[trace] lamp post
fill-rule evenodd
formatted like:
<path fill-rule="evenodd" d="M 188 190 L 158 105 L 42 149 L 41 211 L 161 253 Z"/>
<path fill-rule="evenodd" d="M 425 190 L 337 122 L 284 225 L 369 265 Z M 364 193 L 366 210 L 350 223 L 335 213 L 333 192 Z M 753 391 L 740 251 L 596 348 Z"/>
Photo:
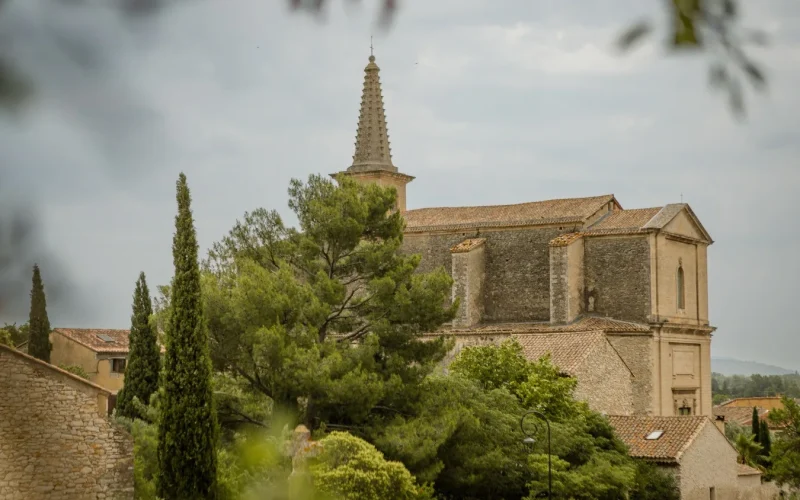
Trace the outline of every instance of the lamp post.
<path fill-rule="evenodd" d="M 538 432 L 538 426 L 533 423 L 534 432 L 530 433 L 527 432 L 524 425 L 527 416 L 534 415 L 545 422 L 547 429 L 547 442 L 548 464 L 548 499 L 552 500 L 552 478 L 551 455 L 551 438 L 550 425 L 549 421 L 544 414 L 536 410 L 529 410 L 521 417 L 520 426 L 522 433 L 527 437 L 522 441 L 526 444 L 531 445 L 536 442 L 532 434 Z"/>

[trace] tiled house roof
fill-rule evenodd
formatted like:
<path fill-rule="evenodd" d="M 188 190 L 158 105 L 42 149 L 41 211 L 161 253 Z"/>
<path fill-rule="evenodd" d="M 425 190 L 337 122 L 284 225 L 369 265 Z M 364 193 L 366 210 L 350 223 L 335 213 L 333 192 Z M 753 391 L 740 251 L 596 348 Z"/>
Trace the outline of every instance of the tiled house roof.
<path fill-rule="evenodd" d="M 89 329 L 55 328 L 52 332 L 60 334 L 97 353 L 129 353 L 129 330 Z"/>
<path fill-rule="evenodd" d="M 407 211 L 403 214 L 406 221 L 406 232 L 422 232 L 430 230 L 448 230 L 466 228 L 524 226 L 566 223 L 582 223 L 610 202 L 617 203 L 613 195 L 596 196 L 596 197 L 561 199 L 506 205 L 459 207 L 445 207 L 425 208 Z"/>
<path fill-rule="evenodd" d="M 640 230 L 657 214 L 662 211 L 662 207 L 655 208 L 633 209 L 616 211 L 603 218 L 595 224 L 590 227 L 588 231 L 597 231 L 601 232 L 613 230 L 622 230 L 631 231 Z"/>
<path fill-rule="evenodd" d="M 722 406 L 718 405 L 713 407 L 712 412 L 714 416 L 723 416 L 725 422 L 734 422 L 741 426 L 749 428 L 752 422 L 752 407 L 744 407 Z M 758 407 L 758 413 L 759 419 L 765 419 L 770 410 Z"/>
<path fill-rule="evenodd" d="M 648 325 L 595 316 L 583 316 L 570 324 L 554 325 L 549 323 L 503 323 L 478 325 L 474 327 L 461 329 L 456 328 L 444 329 L 438 333 L 449 333 L 463 335 L 479 335 L 508 333 L 513 334 L 571 332 L 589 332 L 600 331 L 608 333 L 644 333 L 652 331 Z"/>
<path fill-rule="evenodd" d="M 608 341 L 602 332 L 583 332 L 579 333 L 530 334 L 518 335 L 513 336 L 522 346 L 526 358 L 533 360 L 539 359 L 550 353 L 553 364 L 568 374 L 574 374 L 575 372 L 591 353 L 595 352 L 603 347 Z"/>
<path fill-rule="evenodd" d="M 471 251 L 471 250 L 480 246 L 486 242 L 485 238 L 471 238 L 463 241 L 457 244 L 450 249 L 450 253 L 465 253 Z"/>
<path fill-rule="evenodd" d="M 609 416 L 609 421 L 616 433 L 628 447 L 632 457 L 645 459 L 657 462 L 670 463 L 677 463 L 684 452 L 699 434 L 705 425 L 714 425 L 706 416 L 669 416 L 665 417 L 647 416 Z M 657 431 L 664 431 L 657 439 L 646 439 L 648 435 Z"/>
<path fill-rule="evenodd" d="M 745 464 L 737 464 L 738 468 L 738 476 L 757 475 L 761 475 L 762 473 L 761 471 Z"/>

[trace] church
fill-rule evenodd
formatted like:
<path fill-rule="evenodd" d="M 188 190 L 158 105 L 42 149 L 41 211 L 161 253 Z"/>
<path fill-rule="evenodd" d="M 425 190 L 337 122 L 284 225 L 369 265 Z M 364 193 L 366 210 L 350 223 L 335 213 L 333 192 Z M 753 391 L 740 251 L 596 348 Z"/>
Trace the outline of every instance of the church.
<path fill-rule="evenodd" d="M 452 297 L 460 302 L 456 320 L 433 334 L 454 336 L 456 346 L 449 359 L 466 346 L 500 342 L 511 337 L 518 340 L 531 360 L 549 354 L 561 371 L 578 379 L 577 396 L 587 401 L 594 410 L 610 414 L 646 416 L 712 416 L 710 348 L 714 328 L 708 321 L 707 249 L 714 242 L 688 203 L 672 204 L 648 208 L 625 209 L 613 193 L 584 198 L 556 199 L 509 205 L 407 209 L 405 190 L 414 177 L 398 170 L 392 160 L 378 67 L 372 54 L 366 67 L 353 162 L 342 174 L 361 182 L 394 187 L 397 191 L 397 208 L 406 218 L 403 251 L 422 255 L 420 272 L 444 266 L 454 280 Z"/>

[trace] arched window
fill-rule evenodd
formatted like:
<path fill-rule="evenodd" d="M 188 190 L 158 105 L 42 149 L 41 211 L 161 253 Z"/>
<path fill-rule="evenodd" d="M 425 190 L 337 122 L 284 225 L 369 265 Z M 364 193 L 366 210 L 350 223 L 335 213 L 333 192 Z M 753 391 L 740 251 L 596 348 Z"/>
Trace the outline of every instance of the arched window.
<path fill-rule="evenodd" d="M 685 295 L 684 272 L 682 266 L 680 263 L 677 272 L 677 310 L 685 310 Z"/>

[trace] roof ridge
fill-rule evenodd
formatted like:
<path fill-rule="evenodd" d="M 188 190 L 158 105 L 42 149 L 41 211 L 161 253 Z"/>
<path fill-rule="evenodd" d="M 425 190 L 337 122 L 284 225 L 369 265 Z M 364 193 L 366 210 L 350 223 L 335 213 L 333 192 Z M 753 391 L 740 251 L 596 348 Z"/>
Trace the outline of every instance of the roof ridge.
<path fill-rule="evenodd" d="M 458 209 L 489 208 L 488 207 L 496 208 L 505 207 L 516 207 L 522 205 L 528 205 L 542 203 L 547 203 L 563 201 L 581 200 L 602 199 L 604 198 L 609 199 L 615 197 L 613 194 L 602 195 L 579 197 L 573 197 L 557 198 L 541 200 L 504 204 L 475 205 L 463 206 L 448 206 L 426 207 L 410 210 L 405 213 L 414 212 L 419 212 L 427 210 Z"/>
<path fill-rule="evenodd" d="M 29 361 L 36 363 L 71 379 L 110 395 L 111 391 L 81 377 L 52 364 L 38 359 L 30 355 L 0 343 L 0 351 L 4 350 L 21 357 Z"/>

